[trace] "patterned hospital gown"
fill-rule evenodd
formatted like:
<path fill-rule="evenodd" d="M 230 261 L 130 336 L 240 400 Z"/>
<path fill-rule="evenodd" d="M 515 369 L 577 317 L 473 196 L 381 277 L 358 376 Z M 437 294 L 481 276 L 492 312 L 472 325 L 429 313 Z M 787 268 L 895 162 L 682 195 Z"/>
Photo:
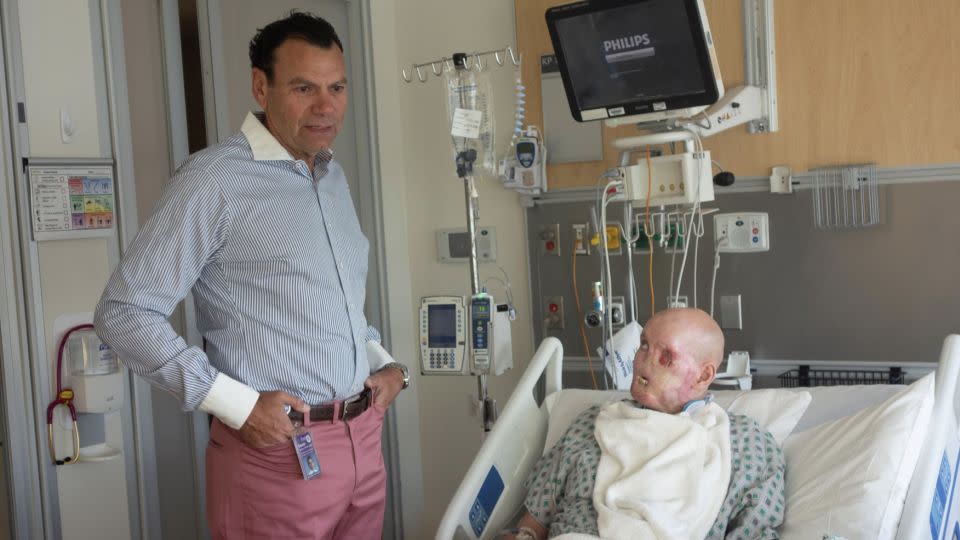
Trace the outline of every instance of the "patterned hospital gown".
<path fill-rule="evenodd" d="M 714 524 L 705 540 L 775 539 L 780 537 L 775 528 L 782 523 L 784 512 L 784 479 L 785 463 L 782 451 L 770 433 L 762 429 L 753 419 L 742 415 L 730 414 L 731 445 L 731 477 L 726 497 Z M 597 514 L 592 502 L 595 478 L 601 452 L 594 436 L 594 427 L 601 405 L 596 405 L 580 414 L 553 448 L 539 460 L 526 480 L 528 494 L 525 500 L 526 509 L 542 524 L 549 524 L 549 537 L 571 532 L 598 535 Z"/>

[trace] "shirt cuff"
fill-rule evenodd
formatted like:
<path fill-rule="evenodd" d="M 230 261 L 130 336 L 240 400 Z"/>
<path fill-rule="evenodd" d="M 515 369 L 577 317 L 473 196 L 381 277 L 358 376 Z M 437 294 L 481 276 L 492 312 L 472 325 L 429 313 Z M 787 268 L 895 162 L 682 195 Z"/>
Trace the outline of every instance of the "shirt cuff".
<path fill-rule="evenodd" d="M 226 425 L 234 429 L 239 429 L 245 422 L 259 399 L 259 392 L 242 383 L 231 378 L 221 372 L 217 374 L 216 379 L 199 407 L 200 410 L 214 415 Z"/>
<path fill-rule="evenodd" d="M 389 353 L 376 341 L 366 341 L 366 348 L 367 358 L 371 373 L 377 372 L 387 364 L 395 361 Z"/>

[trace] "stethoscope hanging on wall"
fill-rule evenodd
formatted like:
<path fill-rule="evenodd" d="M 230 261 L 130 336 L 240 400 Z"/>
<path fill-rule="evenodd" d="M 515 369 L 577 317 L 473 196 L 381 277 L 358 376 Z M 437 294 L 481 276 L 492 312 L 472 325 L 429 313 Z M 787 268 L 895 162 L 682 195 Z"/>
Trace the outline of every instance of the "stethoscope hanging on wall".
<path fill-rule="evenodd" d="M 73 401 L 75 396 L 73 389 L 62 387 L 62 367 L 64 350 L 70 335 L 75 331 L 95 329 L 93 324 L 82 324 L 70 328 L 61 337 L 58 348 L 56 368 L 56 397 L 47 407 L 46 417 L 49 449 L 51 458 L 56 466 L 77 463 L 80 458 L 80 440 L 77 419 L 77 411 Z M 54 437 L 53 421 L 55 410 L 62 405 L 68 409 L 72 421 L 73 455 L 61 459 L 57 459 Z"/>

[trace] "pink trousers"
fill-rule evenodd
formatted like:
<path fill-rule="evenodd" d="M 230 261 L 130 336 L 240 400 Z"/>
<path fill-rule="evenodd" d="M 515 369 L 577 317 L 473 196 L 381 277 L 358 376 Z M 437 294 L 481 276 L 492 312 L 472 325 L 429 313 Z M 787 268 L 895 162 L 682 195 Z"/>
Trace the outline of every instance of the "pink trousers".
<path fill-rule="evenodd" d="M 348 421 L 313 422 L 309 427 L 319 460 L 321 475 L 305 481 L 291 441 L 260 449 L 253 449 L 244 444 L 236 432 L 214 419 L 206 455 L 207 518 L 211 536 L 216 539 L 244 540 L 263 539 L 343 539 L 372 540 L 381 538 L 385 499 L 385 472 L 381 449 L 381 433 L 384 411 L 373 405 L 359 416 Z"/>

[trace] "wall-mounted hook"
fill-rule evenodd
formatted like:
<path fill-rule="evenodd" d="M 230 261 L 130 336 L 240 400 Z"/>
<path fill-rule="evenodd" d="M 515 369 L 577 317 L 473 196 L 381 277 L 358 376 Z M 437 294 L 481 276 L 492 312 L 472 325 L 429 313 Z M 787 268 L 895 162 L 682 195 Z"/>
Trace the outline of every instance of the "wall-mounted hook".
<path fill-rule="evenodd" d="M 503 66 L 503 61 L 505 60 L 501 58 L 501 51 L 497 50 L 498 51 L 494 51 L 494 56 L 495 60 L 498 65 L 499 66 Z"/>
<path fill-rule="evenodd" d="M 431 62 L 431 67 L 434 74 L 434 75 L 439 76 L 442 74 L 442 70 L 443 64 L 442 62 Z"/>
<path fill-rule="evenodd" d="M 417 72 L 417 77 L 420 82 L 426 82 L 427 78 L 426 77 L 422 72 L 421 70 L 421 66 L 415 66 L 416 74 Z"/>
<path fill-rule="evenodd" d="M 401 72 L 403 80 L 408 83 L 412 82 L 412 79 L 405 68 L 401 68 Z"/>
<path fill-rule="evenodd" d="M 475 64 L 477 67 L 478 72 L 482 72 L 484 68 L 484 66 L 482 62 L 482 57 L 479 53 L 474 56 L 475 60 Z"/>
<path fill-rule="evenodd" d="M 513 46 L 508 46 L 506 50 L 509 54 L 511 59 L 511 61 L 515 66 L 519 66 L 520 64 L 521 55 L 515 55 L 514 51 L 512 47 Z"/>

